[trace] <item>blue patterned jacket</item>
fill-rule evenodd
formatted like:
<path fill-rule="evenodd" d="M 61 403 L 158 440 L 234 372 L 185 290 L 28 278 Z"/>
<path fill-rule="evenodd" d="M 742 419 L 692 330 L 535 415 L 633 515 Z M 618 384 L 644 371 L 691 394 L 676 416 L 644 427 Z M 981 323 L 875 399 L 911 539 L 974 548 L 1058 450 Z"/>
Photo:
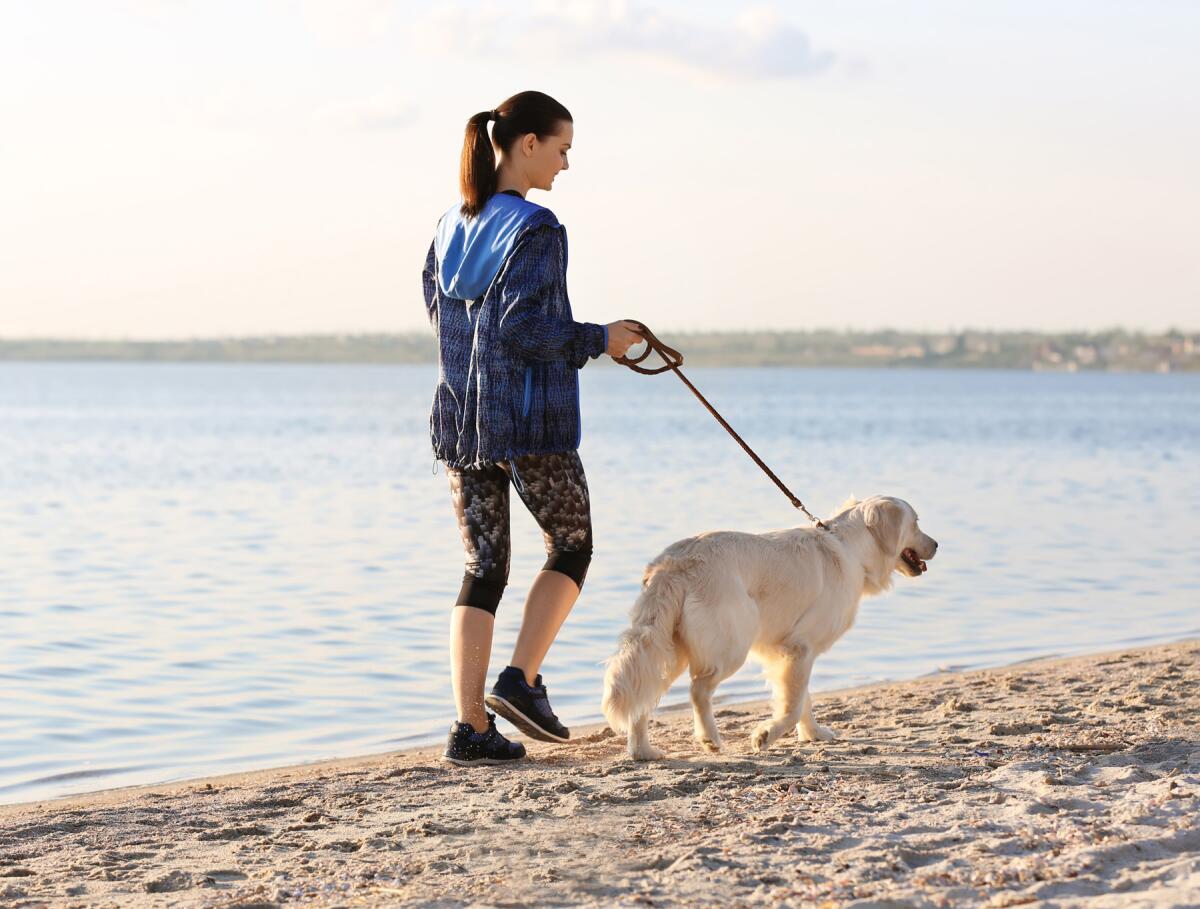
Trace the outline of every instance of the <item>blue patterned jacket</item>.
<path fill-rule="evenodd" d="M 476 218 L 463 219 L 457 204 L 442 216 L 426 259 L 422 278 L 427 311 L 439 345 L 439 375 L 432 402 L 430 428 L 434 457 L 453 467 L 476 467 L 526 454 L 569 451 L 579 447 L 581 432 L 577 370 L 607 349 L 607 328 L 600 324 L 574 322 L 566 289 L 567 233 L 550 210 L 512 194 L 493 194 Z"/>

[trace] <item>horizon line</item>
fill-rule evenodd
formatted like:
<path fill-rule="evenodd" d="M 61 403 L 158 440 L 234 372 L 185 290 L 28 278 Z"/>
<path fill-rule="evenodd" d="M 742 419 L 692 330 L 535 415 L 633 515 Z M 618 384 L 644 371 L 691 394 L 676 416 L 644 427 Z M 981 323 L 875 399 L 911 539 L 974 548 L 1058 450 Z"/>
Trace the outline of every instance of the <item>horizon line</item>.
<path fill-rule="evenodd" d="M 845 335 L 893 333 L 903 335 L 953 335 L 976 334 L 1007 335 L 1098 335 L 1112 333 L 1147 336 L 1166 335 L 1200 336 L 1200 328 L 1189 329 L 1173 326 L 1162 329 L 1135 328 L 1121 325 L 1111 325 L 1097 328 L 1076 327 L 1059 329 L 964 327 L 937 329 L 915 329 L 886 326 L 867 328 L 841 327 L 781 328 L 775 329 L 757 328 L 691 329 L 670 327 L 655 329 L 656 334 L 711 335 L 746 335 L 753 334 L 774 335 L 827 333 Z M 212 334 L 181 336 L 134 337 L 128 336 L 0 335 L 0 344 L 25 343 L 138 343 L 160 344 L 229 341 L 328 339 L 395 338 L 418 336 L 432 337 L 428 330 L 413 328 L 400 330 L 326 331 L 291 333 Z"/>

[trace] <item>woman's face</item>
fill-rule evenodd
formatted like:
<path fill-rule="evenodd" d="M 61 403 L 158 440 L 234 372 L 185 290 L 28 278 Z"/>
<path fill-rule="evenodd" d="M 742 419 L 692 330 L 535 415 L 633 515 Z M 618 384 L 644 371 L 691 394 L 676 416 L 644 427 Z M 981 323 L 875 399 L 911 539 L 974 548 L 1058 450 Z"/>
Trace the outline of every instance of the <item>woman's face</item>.
<path fill-rule="evenodd" d="M 557 133 L 541 141 L 532 133 L 522 136 L 514 147 L 515 157 L 531 187 L 547 191 L 551 190 L 554 179 L 560 171 L 568 169 L 568 151 L 571 147 L 573 139 L 573 124 L 569 121 L 559 121 Z"/>

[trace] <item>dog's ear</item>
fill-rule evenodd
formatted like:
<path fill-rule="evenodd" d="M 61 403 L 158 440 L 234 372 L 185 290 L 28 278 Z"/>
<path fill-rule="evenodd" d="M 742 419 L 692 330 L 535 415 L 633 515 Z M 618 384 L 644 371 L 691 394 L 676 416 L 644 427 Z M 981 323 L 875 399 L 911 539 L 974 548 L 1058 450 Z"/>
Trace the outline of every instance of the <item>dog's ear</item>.
<path fill-rule="evenodd" d="M 859 503 L 853 494 L 838 507 L 833 516 L 836 517 L 849 511 L 858 505 Z"/>
<path fill-rule="evenodd" d="M 884 552 L 892 556 L 898 554 L 900 547 L 900 536 L 905 515 L 900 505 L 890 499 L 882 497 L 874 497 L 863 504 L 864 521 L 877 543 Z"/>

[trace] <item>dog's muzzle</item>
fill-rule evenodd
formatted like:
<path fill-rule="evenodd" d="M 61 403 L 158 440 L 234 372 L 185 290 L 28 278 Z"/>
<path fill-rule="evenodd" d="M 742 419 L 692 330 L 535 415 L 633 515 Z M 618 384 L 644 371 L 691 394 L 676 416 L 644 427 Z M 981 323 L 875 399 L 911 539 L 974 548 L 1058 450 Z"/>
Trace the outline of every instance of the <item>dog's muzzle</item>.
<path fill-rule="evenodd" d="M 921 558 L 914 549 L 910 547 L 903 550 L 901 554 L 901 558 L 906 565 L 912 570 L 915 576 L 922 574 L 928 570 L 926 562 Z"/>

